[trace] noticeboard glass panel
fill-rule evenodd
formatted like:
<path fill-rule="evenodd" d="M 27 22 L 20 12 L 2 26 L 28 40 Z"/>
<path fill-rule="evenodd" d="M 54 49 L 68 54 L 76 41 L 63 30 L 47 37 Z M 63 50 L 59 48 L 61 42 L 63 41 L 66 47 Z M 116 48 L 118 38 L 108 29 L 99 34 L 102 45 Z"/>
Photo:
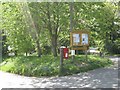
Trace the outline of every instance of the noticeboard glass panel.
<path fill-rule="evenodd" d="M 78 45 L 80 42 L 80 34 L 73 34 L 73 43 L 74 45 Z"/>
<path fill-rule="evenodd" d="M 84 45 L 88 44 L 88 34 L 83 33 L 82 36 L 82 45 Z"/>

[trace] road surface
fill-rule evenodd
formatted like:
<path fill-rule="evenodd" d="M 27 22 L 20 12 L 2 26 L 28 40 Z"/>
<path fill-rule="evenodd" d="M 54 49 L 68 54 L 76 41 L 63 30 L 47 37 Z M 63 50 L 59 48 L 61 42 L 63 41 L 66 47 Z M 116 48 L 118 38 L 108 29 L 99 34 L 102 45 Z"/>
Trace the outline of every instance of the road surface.
<path fill-rule="evenodd" d="M 111 66 L 112 67 L 107 67 L 93 70 L 83 73 L 76 74 L 74 75 L 59 77 L 48 77 L 50 78 L 43 77 L 41 78 L 33 77 L 19 76 L 21 75 L 12 74 L 0 71 L 0 88 L 85 88 L 83 87 L 92 88 L 114 88 L 118 87 L 118 61 L 120 58 L 116 57 L 111 57 L 109 58 L 115 62 L 115 65 Z"/>

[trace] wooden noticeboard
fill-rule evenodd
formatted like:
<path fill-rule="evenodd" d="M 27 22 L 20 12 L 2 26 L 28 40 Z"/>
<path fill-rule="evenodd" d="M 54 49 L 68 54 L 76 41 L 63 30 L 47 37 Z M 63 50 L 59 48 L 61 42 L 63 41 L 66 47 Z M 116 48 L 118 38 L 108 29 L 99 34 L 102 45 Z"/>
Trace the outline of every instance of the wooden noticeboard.
<path fill-rule="evenodd" d="M 73 50 L 87 50 L 89 46 L 89 31 L 72 31 L 70 34 L 70 45 Z"/>

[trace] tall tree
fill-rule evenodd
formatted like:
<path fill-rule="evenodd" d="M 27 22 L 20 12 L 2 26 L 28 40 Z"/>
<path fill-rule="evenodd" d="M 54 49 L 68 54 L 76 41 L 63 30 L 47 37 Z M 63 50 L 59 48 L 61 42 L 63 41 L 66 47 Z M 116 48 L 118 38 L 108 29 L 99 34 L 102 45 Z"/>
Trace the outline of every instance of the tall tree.
<path fill-rule="evenodd" d="M 40 25 L 43 30 L 40 32 L 48 32 L 49 35 L 48 35 L 50 39 L 49 42 L 50 40 L 52 52 L 55 58 L 57 55 L 58 37 L 60 33 L 61 29 L 63 29 L 65 27 L 66 23 L 66 16 L 67 18 L 66 9 L 68 7 L 64 6 L 67 4 L 63 3 L 54 2 L 50 3 L 49 2 L 45 3 L 30 3 L 31 11 L 35 13 L 38 13 L 39 23 L 42 25 Z M 36 5 L 37 7 L 34 6 Z"/>
<path fill-rule="evenodd" d="M 38 25 L 39 21 L 38 23 L 38 18 L 36 17 L 34 19 L 34 16 L 36 16 L 36 14 L 39 14 L 37 13 L 36 12 L 33 17 L 32 15 L 32 13 L 31 13 L 29 8 L 28 3 L 24 2 L 26 3 L 21 3 L 20 5 L 22 13 L 24 17 L 24 20 L 27 26 L 27 30 L 28 32 L 32 37 L 36 44 L 37 51 L 38 53 L 38 57 L 41 57 L 41 53 L 40 40 L 40 28 L 41 30 L 39 23 Z"/>

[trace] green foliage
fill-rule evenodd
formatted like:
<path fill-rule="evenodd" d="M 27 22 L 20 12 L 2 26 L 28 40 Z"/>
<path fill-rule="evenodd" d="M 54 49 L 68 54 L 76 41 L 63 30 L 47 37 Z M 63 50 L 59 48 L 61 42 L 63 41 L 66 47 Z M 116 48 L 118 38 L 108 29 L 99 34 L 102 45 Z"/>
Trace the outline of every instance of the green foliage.
<path fill-rule="evenodd" d="M 45 56 L 43 56 L 40 58 L 33 56 L 26 57 L 24 56 L 13 57 L 9 58 L 5 58 L 4 63 L 3 61 L 0 65 L 1 68 L 0 69 L 1 70 L 9 72 L 18 74 L 22 75 L 31 76 L 52 76 L 59 75 L 59 66 L 60 60 L 59 62 L 59 57 L 55 58 L 53 56 L 47 55 Z M 70 62 L 72 61 L 70 57 L 68 60 L 64 60 L 64 68 L 63 66 L 64 70 L 63 71 L 64 75 L 68 75 L 78 73 L 87 71 L 102 67 L 104 67 L 112 64 L 114 63 L 110 60 L 106 58 L 101 58 L 97 56 L 91 56 L 93 55 L 88 56 L 88 61 L 85 60 L 85 56 L 84 55 L 80 55 L 75 57 L 75 61 L 74 62 Z"/>
<path fill-rule="evenodd" d="M 70 8 L 70 3 L 60 2 L 62 3 L 54 2 L 33 2 L 25 3 L 5 2 L 7 3 L 2 3 L 2 29 L 5 30 L 7 38 L 7 42 L 14 50 L 18 50 L 21 53 L 28 52 L 32 49 L 30 48 L 36 48 L 37 46 L 41 47 L 37 50 L 43 49 L 43 54 L 45 53 L 44 46 L 48 46 L 52 48 L 52 51 L 49 51 L 50 53 L 53 52 L 55 56 L 56 54 L 57 56 L 57 50 L 61 45 L 68 46 L 70 45 L 70 39 L 69 41 L 70 35 Z M 120 53 L 118 52 L 114 52 L 119 50 L 119 32 L 118 34 L 119 25 L 115 25 L 114 22 L 119 22 L 120 20 L 120 19 L 117 15 L 116 9 L 118 9 L 118 8 L 114 3 L 110 3 L 100 2 L 99 3 L 93 2 L 90 3 L 86 2 L 75 2 L 77 3 L 73 3 L 73 30 L 90 30 L 90 46 L 95 47 L 99 47 L 100 51 L 105 51 L 105 49 L 110 52 L 116 53 Z M 34 43 L 38 42 L 37 45 Z M 113 46 L 114 47 L 109 47 L 109 46 Z M 109 49 L 112 48 L 111 50 Z"/>
<path fill-rule="evenodd" d="M 6 2 L 8 3 L 2 3 L 2 19 L 3 17 L 2 24 L 2 28 L 5 32 L 7 37 L 7 44 L 11 46 L 14 49 L 12 50 L 16 50 L 21 53 L 21 52 L 24 53 L 22 52 L 27 52 L 34 47 L 33 40 L 30 34 L 27 30 L 27 25 L 26 27 L 24 16 L 22 14 L 22 12 L 21 12 L 19 3 L 10 3 Z"/>

